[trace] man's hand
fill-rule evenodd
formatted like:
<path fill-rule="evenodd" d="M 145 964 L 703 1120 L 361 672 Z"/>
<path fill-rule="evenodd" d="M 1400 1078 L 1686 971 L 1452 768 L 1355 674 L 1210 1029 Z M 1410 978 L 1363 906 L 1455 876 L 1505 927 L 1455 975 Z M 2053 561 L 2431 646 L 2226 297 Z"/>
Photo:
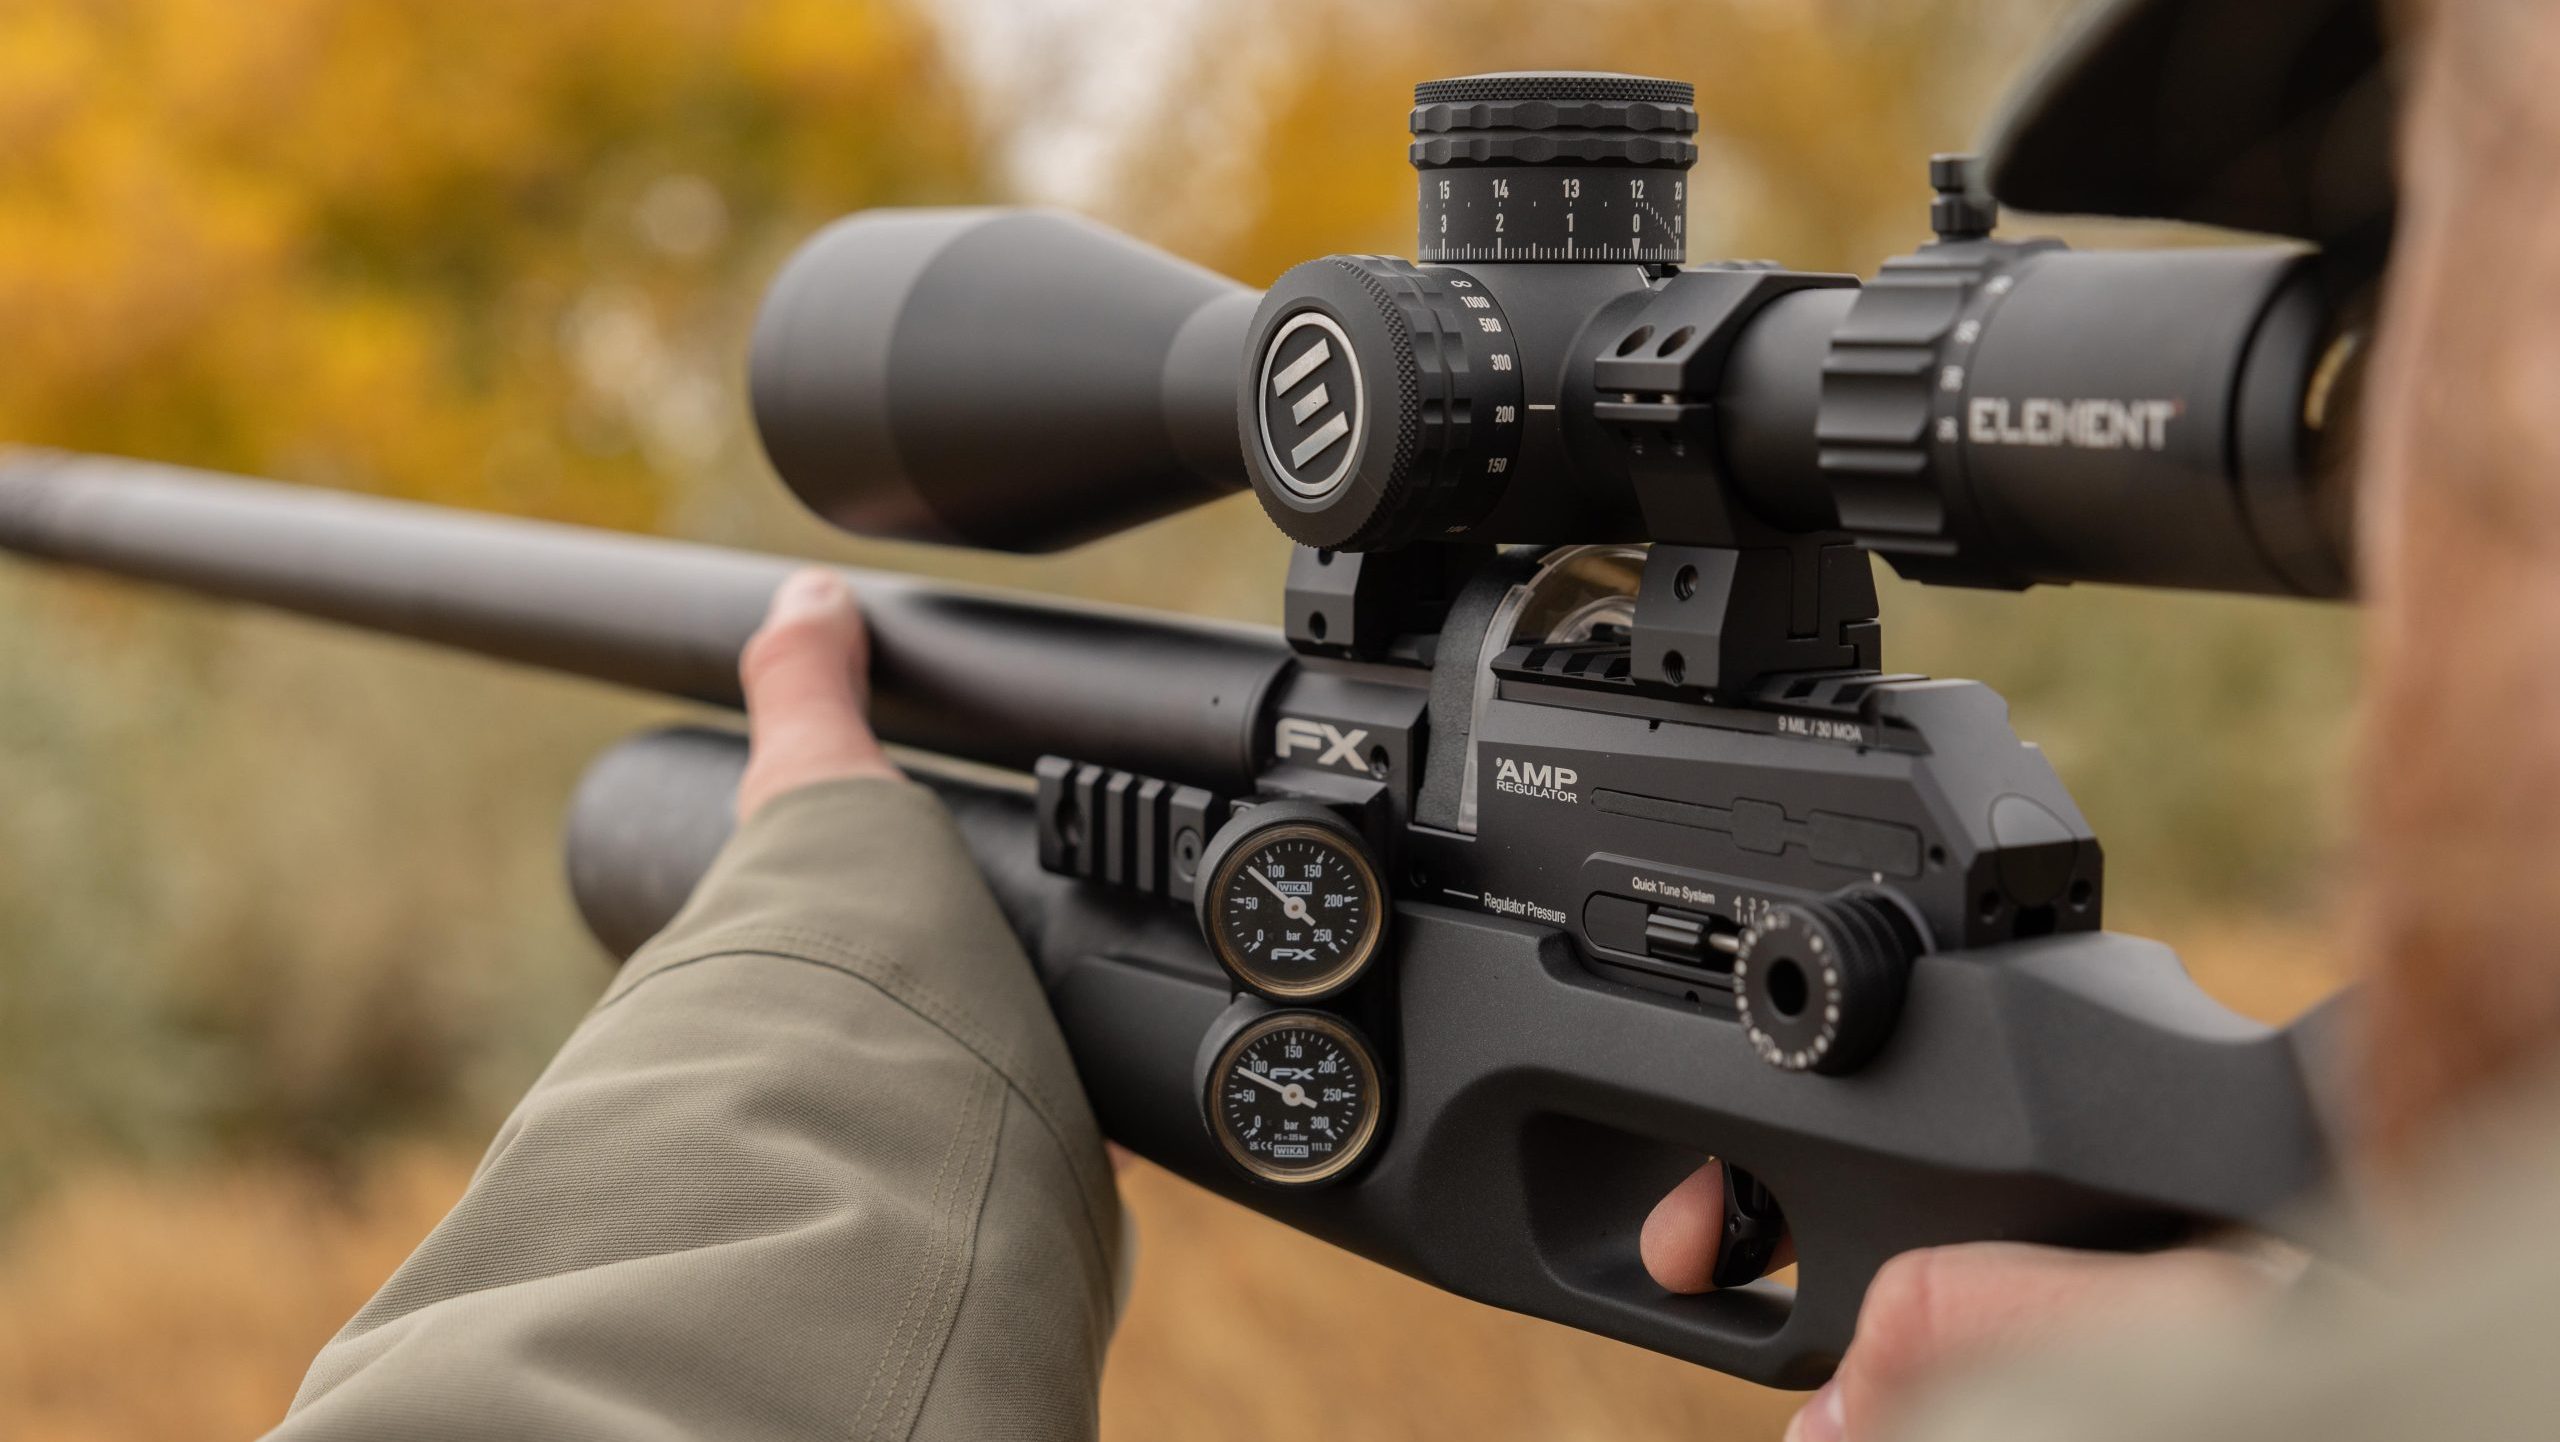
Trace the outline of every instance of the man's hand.
<path fill-rule="evenodd" d="M 1976 1243 L 1915 1251 L 1896 1257 L 1879 1270 L 1864 1300 L 1854 1338 L 1834 1377 L 1802 1408 L 1788 1429 L 1785 1442 L 1872 1442 L 1886 1438 L 1915 1398 L 1932 1382 L 1966 1366 L 2101 1326 L 2159 1324 L 2226 1311 L 2268 1296 L 2299 1270 L 2299 1260 L 2198 1248 L 2143 1255 L 2103 1254 L 2010 1243 Z M 1712 1164 L 1691 1175 L 1656 1205 L 1642 1228 L 1639 1246 L 1648 1273 L 1666 1290 L 1687 1295 L 1707 1291 L 1720 1245 L 1724 1202 L 1721 1170 Z"/>
<path fill-rule="evenodd" d="M 741 653 L 740 670 L 750 724 L 750 755 L 735 802 L 741 823 L 779 794 L 822 781 L 865 776 L 894 778 L 901 774 L 884 752 L 868 721 L 868 637 L 850 586 L 833 571 L 812 568 L 793 573 L 775 592 L 765 621 Z"/>

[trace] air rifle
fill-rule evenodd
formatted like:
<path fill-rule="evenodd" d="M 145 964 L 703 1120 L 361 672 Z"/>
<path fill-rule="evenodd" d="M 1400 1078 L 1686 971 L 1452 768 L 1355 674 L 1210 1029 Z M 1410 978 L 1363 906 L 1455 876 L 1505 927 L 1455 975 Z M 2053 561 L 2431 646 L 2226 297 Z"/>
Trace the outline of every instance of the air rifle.
<path fill-rule="evenodd" d="M 816 513 L 861 533 L 1018 551 L 1060 548 L 1246 487 L 1295 547 L 1278 632 L 849 573 L 875 630 L 878 721 L 887 739 L 982 769 L 934 776 L 1037 968 L 1106 1132 L 1153 1161 L 1275 1218 L 1450 1290 L 1780 1386 L 1817 1385 L 1841 1356 L 1868 1280 L 1899 1251 L 1972 1238 L 2146 1248 L 2219 1224 L 2274 1224 L 2330 1170 L 2333 1133 L 2311 1081 L 2330 1009 L 2272 1030 L 2213 1003 L 2160 944 L 2104 931 L 2102 850 L 2065 788 L 1987 688 L 1884 671 L 1871 555 L 1926 583 L 2012 588 L 2080 580 L 2320 597 L 2349 590 L 2335 456 L 2356 392 L 2360 275 L 2303 246 L 2100 253 L 2001 238 L 1974 165 L 1934 160 L 1933 240 L 1872 278 L 1682 262 L 1696 116 L 1688 86 L 1639 76 L 1487 74 L 1421 85 L 1411 119 L 1421 205 L 1416 260 L 1360 255 L 1308 261 L 1259 294 L 1080 219 L 1044 211 L 907 211 L 858 215 L 813 238 L 771 288 L 750 366 L 757 428 L 777 472 Z M 736 657 L 788 561 L 81 456 L 0 457 L 0 547 L 674 696 L 737 705 Z M 621 956 L 672 916 L 726 834 L 742 742 L 690 727 L 629 741 L 591 769 L 569 819 L 571 884 L 594 932 Z M 1637 1264 L 1638 1223 L 1669 1185 L 1711 1158 L 1728 1168 L 1725 1287 L 1667 1296 Z M 1783 1229 L 1801 1261 L 1793 1290 L 1757 1278 Z"/>

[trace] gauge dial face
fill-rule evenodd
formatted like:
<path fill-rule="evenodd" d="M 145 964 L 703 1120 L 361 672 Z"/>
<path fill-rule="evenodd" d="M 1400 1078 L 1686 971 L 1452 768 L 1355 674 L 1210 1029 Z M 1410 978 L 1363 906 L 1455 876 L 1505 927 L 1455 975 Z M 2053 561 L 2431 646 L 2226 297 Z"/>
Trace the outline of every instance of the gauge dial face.
<path fill-rule="evenodd" d="M 1384 909 L 1376 871 L 1350 836 L 1320 824 L 1283 823 L 1247 838 L 1221 863 L 1212 879 L 1211 940 L 1222 961 L 1241 982 L 1267 996 L 1294 1001 L 1334 994 L 1357 979 L 1375 954 L 1382 934 Z"/>
<path fill-rule="evenodd" d="M 1360 1160 L 1377 1136 L 1383 1106 L 1378 1065 L 1366 1044 L 1345 1024 L 1317 1013 L 1291 1012 L 1264 1016 L 1247 1025 L 1221 1050 L 1208 1082 L 1207 1108 L 1213 1130 L 1229 1158 L 1258 1179 L 1278 1185 L 1308 1186 L 1336 1178 Z"/>

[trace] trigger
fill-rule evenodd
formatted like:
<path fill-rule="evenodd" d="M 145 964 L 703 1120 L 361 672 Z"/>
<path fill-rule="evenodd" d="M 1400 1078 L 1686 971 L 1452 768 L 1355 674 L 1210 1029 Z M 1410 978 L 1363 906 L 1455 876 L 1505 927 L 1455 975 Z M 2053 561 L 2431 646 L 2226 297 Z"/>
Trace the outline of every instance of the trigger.
<path fill-rule="evenodd" d="M 1785 1220 L 1774 1194 L 1752 1174 L 1727 1162 L 1719 1162 L 1724 1184 L 1723 1230 L 1716 1261 L 1710 1280 L 1717 1289 L 1737 1288 L 1760 1278 L 1768 1269 L 1785 1234 Z"/>

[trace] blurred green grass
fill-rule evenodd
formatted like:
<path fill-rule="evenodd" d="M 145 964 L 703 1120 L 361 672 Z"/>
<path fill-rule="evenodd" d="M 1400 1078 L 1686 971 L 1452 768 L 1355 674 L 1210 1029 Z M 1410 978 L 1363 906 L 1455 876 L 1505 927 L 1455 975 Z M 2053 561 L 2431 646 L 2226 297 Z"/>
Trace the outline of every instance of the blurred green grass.
<path fill-rule="evenodd" d="M 507 1105 L 593 992 L 603 964 L 569 907 L 555 861 L 560 811 L 584 755 L 666 707 L 277 619 L 228 616 L 174 600 L 135 598 L 14 568 L 0 579 L 0 631 L 11 638 L 0 674 L 0 766 L 9 798 L 0 823 L 0 1187 L 16 1196 L 63 1162 L 108 1151 L 181 1161 L 236 1146 L 337 1157 L 382 1132 L 487 1117 Z"/>

